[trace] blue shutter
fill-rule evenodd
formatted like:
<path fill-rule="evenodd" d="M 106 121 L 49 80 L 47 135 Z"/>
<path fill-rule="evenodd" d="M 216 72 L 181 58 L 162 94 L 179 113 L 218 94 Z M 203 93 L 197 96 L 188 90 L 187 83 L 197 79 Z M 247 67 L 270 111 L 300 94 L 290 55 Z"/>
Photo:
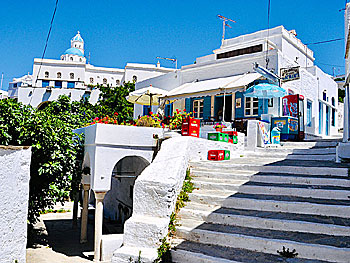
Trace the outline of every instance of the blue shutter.
<path fill-rule="evenodd" d="M 244 118 L 244 112 L 245 102 L 244 97 L 242 92 L 236 92 L 235 95 L 235 100 L 236 100 L 240 98 L 241 100 L 241 107 L 239 108 L 235 108 L 235 118 Z M 235 101 L 233 106 L 236 107 L 236 104 Z"/>
<path fill-rule="evenodd" d="M 191 112 L 191 103 L 192 105 L 191 100 L 190 98 L 186 98 L 185 101 L 185 106 L 186 112 L 189 112 L 187 113 Z"/>
<path fill-rule="evenodd" d="M 206 120 L 210 119 L 211 115 L 211 96 L 208 96 L 203 99 L 203 120 Z"/>
<path fill-rule="evenodd" d="M 148 105 L 143 105 L 143 116 L 148 115 L 150 111 L 150 106 Z"/>

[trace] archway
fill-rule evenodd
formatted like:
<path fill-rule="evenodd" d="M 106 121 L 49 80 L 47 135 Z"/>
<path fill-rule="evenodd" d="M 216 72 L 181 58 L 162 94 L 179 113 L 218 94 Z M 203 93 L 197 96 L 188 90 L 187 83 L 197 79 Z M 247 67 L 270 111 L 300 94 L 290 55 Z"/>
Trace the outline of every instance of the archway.
<path fill-rule="evenodd" d="M 133 208 L 133 197 L 134 185 L 137 178 L 141 173 L 149 164 L 147 160 L 139 156 L 127 156 L 118 161 L 118 162 L 114 167 L 111 180 L 111 189 L 107 193 L 104 199 L 104 216 L 107 220 L 104 222 L 105 232 L 111 233 L 122 233 L 125 221 L 131 217 Z"/>
<path fill-rule="evenodd" d="M 45 101 L 41 103 L 37 106 L 38 111 L 39 110 L 42 110 L 46 108 L 51 102 L 49 101 Z"/>

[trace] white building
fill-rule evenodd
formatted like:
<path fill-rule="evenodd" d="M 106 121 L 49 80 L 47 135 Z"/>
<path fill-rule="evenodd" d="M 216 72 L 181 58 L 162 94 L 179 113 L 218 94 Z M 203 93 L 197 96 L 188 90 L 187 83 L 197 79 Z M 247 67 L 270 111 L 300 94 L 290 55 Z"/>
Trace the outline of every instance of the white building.
<path fill-rule="evenodd" d="M 0 100 L 3 99 L 4 99 L 8 98 L 8 92 L 4 90 L 0 90 Z"/>
<path fill-rule="evenodd" d="M 98 99 L 99 91 L 90 88 L 89 86 L 98 84 L 103 85 L 108 85 L 113 87 L 120 86 L 123 82 L 134 81 L 140 81 L 174 71 L 174 69 L 165 68 L 158 65 L 128 63 L 124 69 L 114 68 L 96 67 L 86 63 L 86 59 L 84 56 L 84 42 L 78 30 L 78 34 L 71 39 L 71 47 L 66 50 L 61 56 L 61 60 L 51 59 L 44 59 L 34 58 L 33 73 L 14 80 L 9 85 L 9 93 L 11 98 L 18 98 L 19 101 L 37 107 L 48 101 L 56 100 L 60 95 L 64 94 L 70 96 L 72 100 L 79 100 L 83 97 L 88 97 L 91 103 L 96 103 Z"/>
<path fill-rule="evenodd" d="M 349 89 L 350 77 L 350 3 L 347 2 L 345 12 L 345 42 L 346 46 L 345 53 L 345 64 L 346 68 L 345 79 L 345 84 L 344 86 L 345 90 L 344 107 L 344 111 L 343 120 L 344 118 L 343 138 L 342 142 L 338 145 L 337 150 L 337 161 L 345 161 L 350 162 L 350 93 Z"/>
<path fill-rule="evenodd" d="M 313 64 L 315 59 L 312 51 L 297 38 L 295 30 L 287 31 L 282 25 L 269 30 L 265 30 L 224 40 L 220 48 L 215 50 L 209 55 L 197 58 L 195 64 L 184 66 L 175 72 L 136 83 L 136 90 L 151 84 L 155 87 L 170 91 L 169 100 L 177 100 L 165 109 L 167 115 L 172 113 L 174 109 L 185 109 L 189 111 L 196 111 L 196 116 L 204 120 L 210 120 L 217 119 L 219 111 L 223 109 L 223 95 L 225 89 L 225 121 L 231 121 L 237 119 L 258 118 L 267 113 L 282 116 L 281 99 L 275 98 L 267 104 L 261 99 L 244 98 L 243 93 L 250 84 L 259 81 L 264 81 L 262 76 L 253 71 L 253 64 L 257 63 L 280 76 L 281 69 L 296 67 L 299 77 L 292 81 L 282 82 L 282 87 L 287 90 L 289 94 L 301 94 L 304 98 L 304 113 L 305 134 L 310 135 L 329 136 L 338 133 L 337 104 L 338 106 L 337 85 L 330 76 Z M 135 105 L 134 117 L 143 114 L 142 106 Z"/>

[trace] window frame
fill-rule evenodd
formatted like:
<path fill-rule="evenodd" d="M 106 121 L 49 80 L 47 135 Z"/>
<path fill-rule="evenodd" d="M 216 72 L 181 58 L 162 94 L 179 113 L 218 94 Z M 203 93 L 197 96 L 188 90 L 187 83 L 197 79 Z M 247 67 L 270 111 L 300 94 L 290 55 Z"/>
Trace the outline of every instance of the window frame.
<path fill-rule="evenodd" d="M 307 105 L 306 116 L 306 126 L 308 127 L 312 127 L 312 113 L 313 105 L 313 101 L 309 100 L 307 100 L 306 107 Z M 310 104 L 310 108 L 309 106 Z"/>
<path fill-rule="evenodd" d="M 203 116 L 204 110 L 204 99 L 195 99 L 197 100 L 193 100 L 192 106 L 193 112 L 193 117 L 199 119 L 203 119 L 204 115 Z M 196 105 L 195 107 L 195 103 L 198 103 L 197 107 Z"/>
<path fill-rule="evenodd" d="M 249 117 L 254 116 L 258 116 L 259 114 L 259 99 L 257 98 L 249 97 L 245 97 L 244 104 L 244 116 L 248 116 Z M 254 102 L 257 102 L 257 106 L 255 108 L 254 106 Z M 247 100 L 249 100 L 249 107 L 247 107 Z M 255 115 L 254 113 L 254 109 L 258 111 L 257 112 Z M 249 110 L 249 114 L 247 114 L 247 110 Z"/>

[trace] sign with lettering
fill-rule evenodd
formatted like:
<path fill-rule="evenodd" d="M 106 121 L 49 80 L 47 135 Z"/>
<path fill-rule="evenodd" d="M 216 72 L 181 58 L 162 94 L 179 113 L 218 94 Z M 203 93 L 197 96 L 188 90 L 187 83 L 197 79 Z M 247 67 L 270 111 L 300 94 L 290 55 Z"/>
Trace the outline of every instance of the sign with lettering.
<path fill-rule="evenodd" d="M 300 79 L 300 76 L 299 67 L 292 67 L 290 68 L 282 68 L 280 71 L 280 75 L 282 82 L 285 82 Z"/>

